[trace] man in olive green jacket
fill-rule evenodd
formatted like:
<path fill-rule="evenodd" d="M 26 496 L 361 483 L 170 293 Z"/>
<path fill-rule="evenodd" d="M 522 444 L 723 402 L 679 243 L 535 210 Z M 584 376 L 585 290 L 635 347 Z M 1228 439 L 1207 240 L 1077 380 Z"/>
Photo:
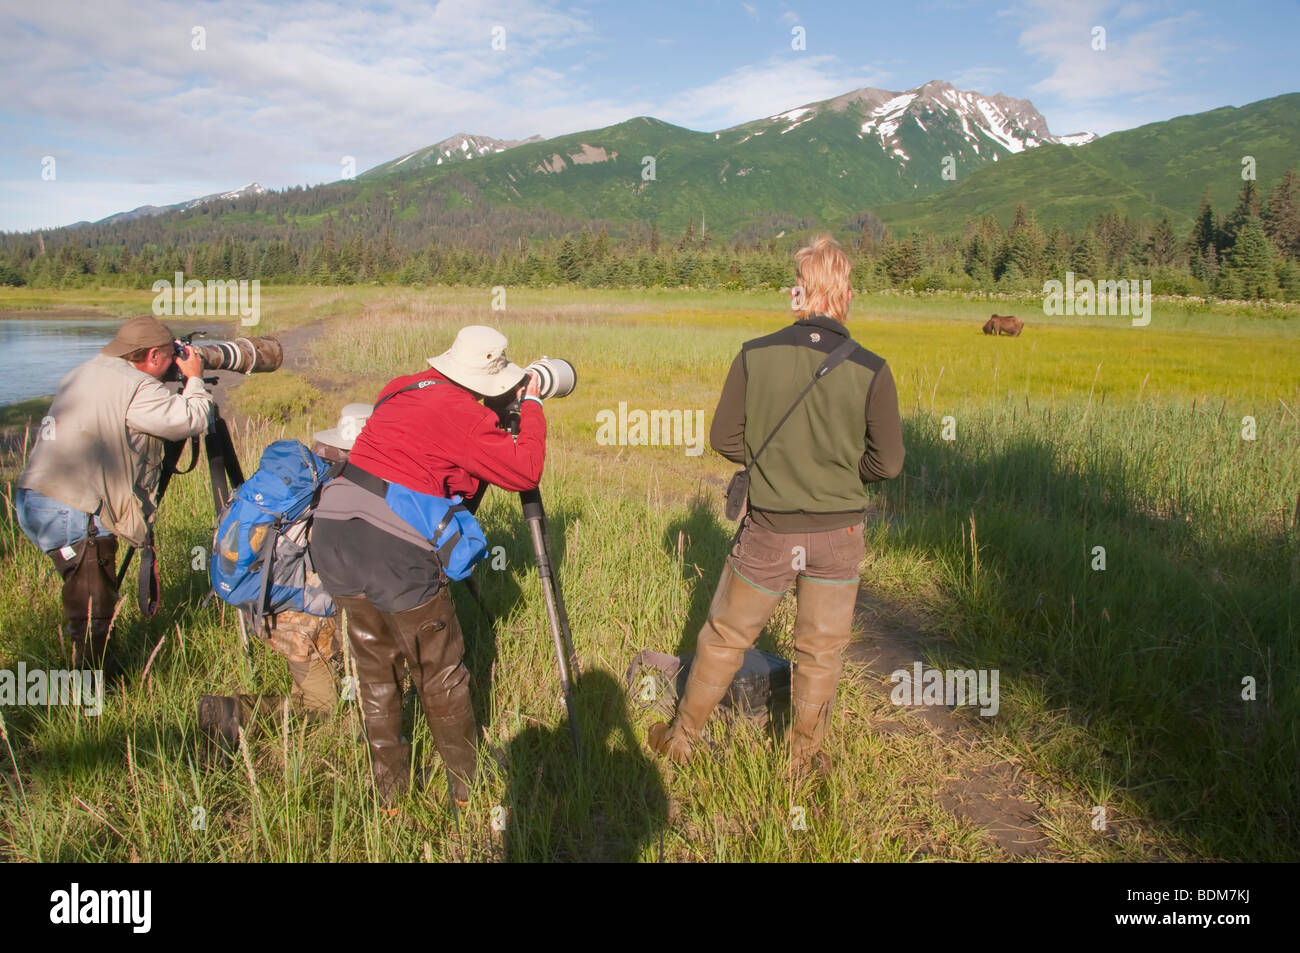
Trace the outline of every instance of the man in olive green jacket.
<path fill-rule="evenodd" d="M 824 235 L 796 255 L 799 277 L 794 304 L 801 320 L 775 333 L 746 342 L 731 367 L 710 429 L 712 448 L 734 462 L 748 464 L 771 435 L 772 439 L 750 471 L 748 508 L 699 636 L 686 690 L 673 723 L 656 725 L 649 734 L 652 749 L 678 762 L 687 760 L 711 712 L 725 694 L 742 661 L 792 582 L 796 583 L 795 666 L 792 696 L 791 758 L 794 770 L 826 769 L 830 761 L 821 749 L 842 666 L 841 653 L 849 641 L 864 549 L 863 523 L 868 502 L 867 485 L 899 475 L 905 454 L 895 384 L 885 359 L 859 346 L 815 383 L 780 428 L 779 424 L 829 354 L 851 339 L 844 326 L 852 293 L 848 258 L 833 240 Z"/>
<path fill-rule="evenodd" d="M 154 496 L 161 473 L 164 440 L 180 440 L 206 432 L 213 401 L 202 380 L 203 359 L 191 348 L 178 359 L 171 331 L 154 317 L 146 316 L 129 320 L 98 354 L 65 375 L 18 483 L 15 508 L 22 531 L 53 560 L 63 580 L 63 609 L 75 667 L 111 668 L 106 657 L 110 625 L 117 599 L 116 564 L 118 536 L 137 547 L 144 545 L 155 510 Z M 187 380 L 181 395 L 172 393 L 162 381 L 174 361 Z"/>

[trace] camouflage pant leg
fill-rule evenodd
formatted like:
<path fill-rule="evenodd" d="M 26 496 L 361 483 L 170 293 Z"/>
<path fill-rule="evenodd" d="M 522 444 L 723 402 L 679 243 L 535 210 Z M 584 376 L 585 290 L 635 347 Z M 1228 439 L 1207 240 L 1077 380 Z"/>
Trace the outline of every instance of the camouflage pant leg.
<path fill-rule="evenodd" d="M 330 662 L 342 652 L 342 632 L 337 615 L 321 617 L 294 611 L 283 611 L 270 618 L 259 635 L 276 652 L 286 658 L 294 684 L 291 700 L 296 709 L 314 712 L 331 712 L 338 701 L 335 673 Z"/>
<path fill-rule="evenodd" d="M 341 632 L 337 615 L 321 617 L 293 611 L 284 611 L 268 618 L 269 625 L 258 634 L 275 651 L 291 662 L 306 662 L 314 658 L 332 659 L 342 651 Z"/>

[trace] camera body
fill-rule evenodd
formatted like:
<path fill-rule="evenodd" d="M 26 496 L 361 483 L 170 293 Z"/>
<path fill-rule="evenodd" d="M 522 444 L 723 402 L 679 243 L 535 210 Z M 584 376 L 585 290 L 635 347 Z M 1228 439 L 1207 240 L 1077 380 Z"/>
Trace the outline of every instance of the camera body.
<path fill-rule="evenodd" d="M 572 364 L 566 360 L 544 356 L 526 367 L 525 371 L 535 376 L 538 381 L 539 396 L 543 399 L 568 396 L 576 386 L 576 371 Z M 498 427 L 513 435 L 519 434 L 519 417 L 522 400 L 515 388 L 497 397 L 485 398 L 484 404 L 498 414 Z"/>

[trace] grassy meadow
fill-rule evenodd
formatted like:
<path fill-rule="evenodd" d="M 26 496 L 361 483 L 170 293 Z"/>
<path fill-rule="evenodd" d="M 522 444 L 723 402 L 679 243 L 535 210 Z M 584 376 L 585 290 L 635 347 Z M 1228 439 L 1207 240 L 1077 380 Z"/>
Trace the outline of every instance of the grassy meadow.
<path fill-rule="evenodd" d="M 643 739 L 655 719 L 622 684 L 630 658 L 640 650 L 691 651 L 735 527 L 721 516 L 721 493 L 733 467 L 710 450 L 694 457 L 679 446 L 606 446 L 596 441 L 600 410 L 702 410 L 706 430 L 727 368 L 742 341 L 789 322 L 782 294 L 507 289 L 505 310 L 493 310 L 490 289 L 264 288 L 262 333 L 282 332 L 309 360 L 220 395 L 248 472 L 266 443 L 332 426 L 343 403 L 372 400 L 389 377 L 419 370 L 467 323 L 492 324 L 507 334 L 517 363 L 546 354 L 574 362 L 579 384 L 572 397 L 547 402 L 548 458 L 542 491 L 581 670 L 577 692 L 583 756 L 571 750 L 545 612 L 517 497 L 494 489 L 479 513 L 491 545 L 505 548 L 506 568 L 476 570 L 494 624 L 455 586 L 485 743 L 470 809 L 453 817 L 439 772 L 391 818 L 373 805 L 355 705 L 344 702 L 328 724 L 255 730 L 233 768 L 203 771 L 196 758 L 196 702 L 203 692 L 287 692 L 286 665 L 260 643 L 244 654 L 233 614 L 202 602 L 208 575 L 193 568 L 211 542 L 212 506 L 204 467 L 173 481 L 157 528 L 165 607 L 154 620 L 140 620 L 129 584 L 113 635 L 123 642 L 130 673 L 94 719 L 73 708 L 0 707 L 0 860 L 524 860 L 979 861 L 1012 857 L 966 813 L 949 809 L 955 795 L 993 772 L 1011 772 L 1018 800 L 1034 808 L 1038 860 L 1294 860 L 1300 857 L 1300 681 L 1300 309 L 1157 300 L 1150 327 L 1132 328 L 1126 318 L 1044 318 L 1033 299 L 887 295 L 855 297 L 850 331 L 894 368 L 908 454 L 903 476 L 874 491 L 858 635 L 868 636 L 877 619 L 904 620 L 926 667 L 999 670 L 1000 710 L 991 718 L 960 707 L 949 731 L 889 702 L 889 681 L 850 660 L 830 733 L 836 768 L 827 780 L 790 780 L 779 741 L 751 723 L 713 721 L 717 750 L 680 769 L 651 758 Z M 59 667 L 58 581 L 51 563 L 21 535 L 10 505 L 34 405 L 9 409 L 0 467 L 0 667 Z M 0 310 L 93 306 L 121 315 L 147 312 L 149 292 L 0 292 Z M 787 596 L 759 646 L 792 657 L 793 596 Z M 1020 339 L 984 337 L 978 328 L 991 312 L 1023 317 Z M 417 765 L 438 765 L 427 731 L 408 694 Z"/>

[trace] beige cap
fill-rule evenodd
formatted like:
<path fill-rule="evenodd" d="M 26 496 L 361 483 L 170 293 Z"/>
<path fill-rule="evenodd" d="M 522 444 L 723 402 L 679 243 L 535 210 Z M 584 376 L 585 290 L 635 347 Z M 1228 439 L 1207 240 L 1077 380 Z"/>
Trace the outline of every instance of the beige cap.
<path fill-rule="evenodd" d="M 122 357 L 142 348 L 164 347 L 173 344 L 174 336 L 169 328 L 154 317 L 146 315 L 129 320 L 119 330 L 113 339 L 100 350 L 105 356 Z"/>
<path fill-rule="evenodd" d="M 523 382 L 526 371 L 506 358 L 507 338 L 495 329 L 484 326 L 467 326 L 459 331 L 450 349 L 439 356 L 426 359 L 430 365 L 449 379 L 479 394 L 490 397 L 498 396 Z"/>
<path fill-rule="evenodd" d="M 313 435 L 314 440 L 345 450 L 351 450 L 366 421 L 373 413 L 373 404 L 351 403 L 343 406 L 337 427 L 318 432 Z"/>

